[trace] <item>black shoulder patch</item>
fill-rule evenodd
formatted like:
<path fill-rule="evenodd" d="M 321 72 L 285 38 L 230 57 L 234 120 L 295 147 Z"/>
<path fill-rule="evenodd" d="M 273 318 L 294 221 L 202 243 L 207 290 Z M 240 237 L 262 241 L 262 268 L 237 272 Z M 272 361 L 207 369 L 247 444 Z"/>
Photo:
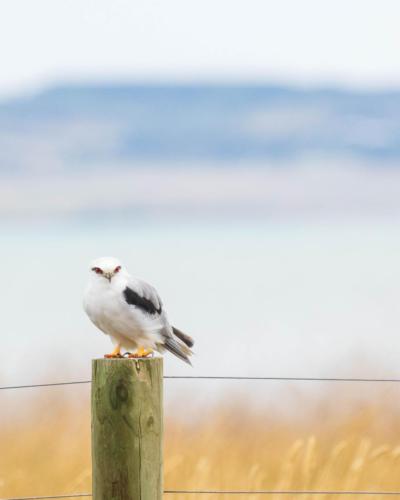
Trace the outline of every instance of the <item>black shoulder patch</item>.
<path fill-rule="evenodd" d="M 156 314 L 160 314 L 162 310 L 161 306 L 158 308 L 156 308 L 155 304 L 150 300 L 141 296 L 129 287 L 126 287 L 123 294 L 127 303 L 131 305 L 135 306 L 139 308 L 143 311 L 148 313 L 152 315 Z"/>

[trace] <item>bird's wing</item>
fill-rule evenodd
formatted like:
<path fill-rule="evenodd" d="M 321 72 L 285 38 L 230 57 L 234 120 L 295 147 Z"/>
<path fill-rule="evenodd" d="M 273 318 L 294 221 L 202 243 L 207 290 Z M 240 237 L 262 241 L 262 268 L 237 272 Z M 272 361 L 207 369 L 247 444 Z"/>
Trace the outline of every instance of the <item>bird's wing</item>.
<path fill-rule="evenodd" d="M 141 280 L 135 280 L 131 279 L 123 291 L 124 298 L 127 303 L 140 309 L 147 316 L 151 318 L 157 318 L 160 322 L 161 326 L 159 332 L 161 336 L 158 345 L 158 350 L 166 349 L 190 365 L 189 356 L 193 353 L 185 343 L 175 339 L 172 334 L 172 329 L 163 310 L 161 300 L 155 288 L 149 284 Z"/>
<path fill-rule="evenodd" d="M 128 283 L 123 292 L 124 297 L 127 304 L 132 305 L 151 315 L 162 315 L 162 302 L 155 288 L 142 280 L 132 279 Z"/>

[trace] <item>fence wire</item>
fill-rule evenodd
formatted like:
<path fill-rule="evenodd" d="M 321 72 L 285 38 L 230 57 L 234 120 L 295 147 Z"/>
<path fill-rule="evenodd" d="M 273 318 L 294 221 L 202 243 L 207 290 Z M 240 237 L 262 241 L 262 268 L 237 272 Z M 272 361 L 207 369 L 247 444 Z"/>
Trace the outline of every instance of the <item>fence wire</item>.
<path fill-rule="evenodd" d="M 21 497 L 1 498 L 0 500 L 41 500 L 58 499 L 79 498 L 88 497 L 92 497 L 92 493 L 73 493 L 71 494 L 67 494 L 48 496 L 35 496 Z"/>
<path fill-rule="evenodd" d="M 166 490 L 163 494 L 206 494 L 211 495 L 215 494 L 244 495 L 328 495 L 326 496 L 335 495 L 339 495 L 348 496 L 352 495 L 361 496 L 375 496 L 379 495 L 394 496 L 400 496 L 400 491 L 388 491 L 384 492 L 370 491 L 346 491 L 320 490 L 322 491 L 314 490 Z"/>
<path fill-rule="evenodd" d="M 188 494 L 223 495 L 307 495 L 322 495 L 331 496 L 335 495 L 348 496 L 400 496 L 400 491 L 351 491 L 318 490 L 164 490 L 163 494 Z M 1 500 L 41 500 L 60 499 L 77 498 L 92 497 L 92 493 L 70 493 L 72 494 L 67 494 L 48 496 L 37 496 L 2 498 Z"/>
<path fill-rule="evenodd" d="M 184 380 L 227 380 L 250 381 L 278 381 L 309 382 L 327 382 L 350 383 L 400 383 L 400 379 L 394 378 L 351 378 L 329 377 L 290 377 L 268 376 L 223 376 L 202 375 L 198 376 L 164 376 L 163 379 Z M 0 390 L 5 390 L 24 389 L 46 387 L 62 386 L 86 384 L 91 384 L 91 380 L 80 380 L 78 381 L 69 381 L 31 384 L 4 386 L 0 386 Z"/>

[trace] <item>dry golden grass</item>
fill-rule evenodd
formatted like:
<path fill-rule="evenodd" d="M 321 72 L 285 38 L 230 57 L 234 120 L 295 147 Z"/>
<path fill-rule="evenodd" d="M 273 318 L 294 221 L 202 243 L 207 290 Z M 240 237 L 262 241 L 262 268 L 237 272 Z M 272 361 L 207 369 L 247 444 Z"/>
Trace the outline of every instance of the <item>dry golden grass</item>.
<path fill-rule="evenodd" d="M 203 413 L 203 419 L 167 418 L 165 448 L 165 487 L 183 489 L 331 489 L 400 490 L 400 416 L 397 410 L 387 406 L 364 406 L 347 415 L 329 410 L 329 418 L 316 410 L 309 418 L 301 420 L 279 418 L 259 409 L 248 410 L 248 405 L 224 406 Z M 52 395 L 29 401 L 21 406 L 23 400 L 1 401 L 2 409 L 14 407 L 3 420 L 0 432 L 1 445 L 0 462 L 0 497 L 78 492 L 89 492 L 91 487 L 90 452 L 90 430 L 87 395 L 78 401 L 56 399 Z M 228 496 L 194 495 L 189 498 L 195 500 L 227 500 Z M 335 497 L 301 495 L 299 500 Z M 176 500 L 187 500 L 189 496 L 182 494 L 167 497 Z M 288 500 L 287 496 L 272 495 L 273 500 Z M 14 418 L 20 408 L 29 412 Z M 267 498 L 255 495 L 252 500 Z"/>

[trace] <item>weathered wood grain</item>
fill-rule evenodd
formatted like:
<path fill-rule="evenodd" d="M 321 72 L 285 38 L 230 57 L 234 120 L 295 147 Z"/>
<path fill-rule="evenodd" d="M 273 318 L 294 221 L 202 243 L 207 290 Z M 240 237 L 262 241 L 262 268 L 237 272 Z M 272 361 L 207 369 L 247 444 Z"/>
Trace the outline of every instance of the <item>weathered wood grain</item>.
<path fill-rule="evenodd" d="M 147 359 L 97 359 L 92 362 L 92 444 L 93 500 L 161 500 L 163 487 L 162 480 L 162 444 L 163 424 L 162 405 L 163 361 L 161 357 Z"/>

